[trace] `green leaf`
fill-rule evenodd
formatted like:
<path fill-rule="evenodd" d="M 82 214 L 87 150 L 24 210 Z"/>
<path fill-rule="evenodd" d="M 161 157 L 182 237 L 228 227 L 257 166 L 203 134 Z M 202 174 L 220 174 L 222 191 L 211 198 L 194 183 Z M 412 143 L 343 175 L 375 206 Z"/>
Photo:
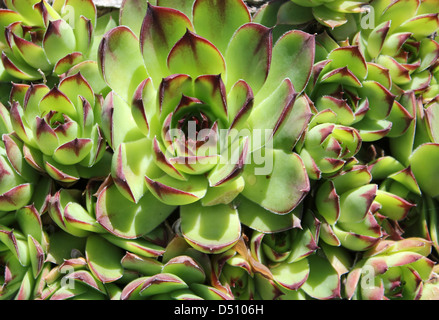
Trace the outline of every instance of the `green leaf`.
<path fill-rule="evenodd" d="M 265 209 L 254 202 L 249 200 L 242 196 L 239 196 L 235 201 L 238 210 L 240 221 L 245 225 L 255 230 L 268 233 L 275 232 L 281 232 L 296 227 L 300 226 L 300 216 L 301 216 L 299 208 L 296 209 L 287 214 L 279 215 Z"/>
<path fill-rule="evenodd" d="M 304 7 L 296 4 L 292 1 L 289 1 L 282 4 L 279 9 L 277 16 L 277 23 L 279 24 L 296 25 L 300 25 L 309 22 L 315 18 L 312 13 L 312 9 L 308 7 Z M 263 24 L 266 25 L 268 24 Z"/>
<path fill-rule="evenodd" d="M 189 285 L 193 283 L 204 283 L 206 276 L 204 271 L 198 263 L 192 258 L 188 256 L 183 255 L 176 257 L 171 259 L 163 266 L 162 273 L 169 273 L 180 277 L 183 281 Z"/>
<path fill-rule="evenodd" d="M 399 26 L 396 30 L 399 32 L 411 32 L 413 37 L 418 40 L 426 37 L 438 30 L 439 26 L 439 13 L 430 13 L 428 14 L 416 16 L 406 21 L 399 25 Z"/>
<path fill-rule="evenodd" d="M 16 218 L 18 222 L 23 233 L 32 236 L 32 238 L 41 243 L 43 239 L 42 228 L 42 224 L 40 216 L 38 212 L 34 206 L 26 206 L 16 211 Z"/>
<path fill-rule="evenodd" d="M 246 184 L 242 194 L 246 197 L 270 211 L 281 214 L 285 214 L 291 211 L 299 204 L 310 189 L 310 186 L 306 170 L 300 157 L 295 153 L 291 153 L 280 150 L 275 150 L 263 148 L 260 154 L 253 153 L 254 161 L 246 165 L 243 174 Z M 257 165 L 255 161 L 262 162 L 263 166 Z"/>
<path fill-rule="evenodd" d="M 123 100 L 130 102 L 136 89 L 141 82 L 148 77 L 147 73 L 139 47 L 139 41 L 136 35 L 127 26 L 119 26 L 112 29 L 103 37 L 99 47 L 99 57 L 98 61 L 102 76 L 106 82 L 114 91 L 118 93 Z"/>
<path fill-rule="evenodd" d="M 384 216 L 396 221 L 404 219 L 408 214 L 411 208 L 416 205 L 396 195 L 386 191 L 378 190 L 376 195 L 375 201 L 381 204 L 381 208 L 379 210 L 380 214 L 384 215 Z"/>
<path fill-rule="evenodd" d="M 316 196 L 316 206 L 320 216 L 321 214 L 330 225 L 335 224 L 339 217 L 340 211 L 340 198 L 336 190 L 332 181 L 327 180 L 318 188 Z"/>
<path fill-rule="evenodd" d="M 44 49 L 38 45 L 26 40 L 19 37 L 14 34 L 12 35 L 14 36 L 13 40 L 19 51 L 24 60 L 32 67 L 36 69 L 40 69 L 44 72 L 50 71 L 51 66 L 48 60 Z"/>
<path fill-rule="evenodd" d="M 194 93 L 196 97 L 204 103 L 210 106 L 210 108 L 217 118 L 223 120 L 226 124 L 228 121 L 227 103 L 226 94 L 226 89 L 222 80 L 221 75 L 203 75 L 196 78 L 194 82 Z"/>
<path fill-rule="evenodd" d="M 188 17 L 179 11 L 174 9 L 156 6 L 149 4 L 146 13 L 140 32 L 140 45 L 142 52 L 145 65 L 148 73 L 152 78 L 154 86 L 158 89 L 161 80 L 169 75 L 167 64 L 167 57 L 173 47 L 181 37 L 185 34 L 186 30 L 193 30 L 192 24 Z"/>
<path fill-rule="evenodd" d="M 43 115 L 52 111 L 56 111 L 68 115 L 70 118 L 75 119 L 77 118 L 77 112 L 75 107 L 71 100 L 62 92 L 56 87 L 52 88 L 40 101 L 39 106 L 40 111 Z M 74 101 L 76 102 L 76 98 Z"/>
<path fill-rule="evenodd" d="M 79 72 L 75 74 L 64 78 L 63 78 L 58 87 L 59 91 L 63 93 L 72 103 L 77 103 L 78 99 L 78 96 L 81 96 L 87 100 L 92 107 L 95 103 L 95 97 L 94 92 L 91 86 L 84 76 Z M 79 120 L 84 117 L 81 111 L 78 115 Z M 77 106 L 79 110 L 82 109 L 81 106 Z"/>
<path fill-rule="evenodd" d="M 202 252 L 211 253 L 221 253 L 231 248 L 239 239 L 241 235 L 241 226 L 237 210 L 228 205 L 220 204 L 215 206 L 203 207 L 200 202 L 180 207 L 181 226 L 181 230 L 185 238 L 193 247 Z"/>
<path fill-rule="evenodd" d="M 188 29 L 184 36 L 177 42 L 168 55 L 167 62 L 168 67 L 171 73 L 176 74 L 187 74 L 193 78 L 197 77 L 204 74 L 212 74 L 216 75 L 225 73 L 226 67 L 223 56 L 213 44 L 207 40 L 195 34 Z"/>
<path fill-rule="evenodd" d="M 244 188 L 245 183 L 243 178 L 240 175 L 240 177 L 227 182 L 218 186 L 213 187 L 209 187 L 207 191 L 205 196 L 201 200 L 202 206 L 208 206 L 220 204 L 229 204 L 241 193 Z"/>
<path fill-rule="evenodd" d="M 11 24 L 15 22 L 19 21 L 23 18 L 22 17 L 19 13 L 14 10 L 6 9 L 0 9 L 0 30 L 3 30 Z M 0 43 L 6 43 L 6 41 L 4 32 L 0 32 Z"/>
<path fill-rule="evenodd" d="M 150 140 L 146 138 L 140 140 L 120 144 L 112 158 L 111 174 L 114 180 L 116 185 L 122 194 L 129 200 L 136 203 L 140 200 L 147 190 L 144 180 L 145 175 L 160 171 L 154 162 L 152 152 L 152 144 Z"/>
<path fill-rule="evenodd" d="M 168 7 L 176 9 L 182 12 L 192 21 L 192 12 L 194 1 L 195 0 L 157 0 L 157 5 L 163 7 Z"/>
<path fill-rule="evenodd" d="M 267 98 L 255 106 L 250 114 L 248 122 L 253 131 L 268 130 L 272 130 L 270 136 L 275 135 L 278 129 L 288 117 L 292 110 L 297 96 L 292 83 L 290 79 L 286 78 L 279 85 Z M 299 137 L 292 137 L 296 139 Z M 252 146 L 253 149 L 256 146 Z"/>
<path fill-rule="evenodd" d="M 39 275 L 42 269 L 43 265 L 45 261 L 45 251 L 40 243 L 36 240 L 30 235 L 28 235 L 28 244 L 30 259 L 30 263 L 32 268 L 32 272 L 34 279 Z"/>
<path fill-rule="evenodd" d="M 330 63 L 327 67 L 334 69 L 346 67 L 361 81 L 366 78 L 367 72 L 367 65 L 365 59 L 358 46 L 347 46 L 338 48 L 330 52 L 328 59 L 332 61 Z"/>
<path fill-rule="evenodd" d="M 409 162 L 413 173 L 422 191 L 423 192 L 432 197 L 435 197 L 439 195 L 439 191 L 435 183 L 436 179 L 439 175 L 439 171 L 437 166 L 433 165 L 439 158 L 439 145 L 434 143 L 425 143 L 420 146 L 414 150 L 412 154 L 409 158 Z"/>
<path fill-rule="evenodd" d="M 327 259 L 323 258 L 316 254 L 308 257 L 309 267 L 309 276 L 307 280 L 301 288 L 310 296 L 314 298 L 323 300 L 340 298 L 340 291 L 341 285 L 339 276 L 334 268 L 330 264 Z"/>
<path fill-rule="evenodd" d="M 108 143 L 113 150 L 117 150 L 121 143 L 139 140 L 145 136 L 138 128 L 131 112 L 130 105 L 126 102 L 117 94 L 112 90 L 106 97 L 103 104 L 100 116 L 101 120 L 100 126 Z"/>
<path fill-rule="evenodd" d="M 161 262 L 154 258 L 145 257 L 129 252 L 128 251 L 122 259 L 121 263 L 124 269 L 137 271 L 142 274 L 147 276 L 151 276 L 160 273 L 162 270 L 163 266 Z"/>
<path fill-rule="evenodd" d="M 307 259 L 303 259 L 299 261 L 291 263 L 281 263 L 274 267 L 270 269 L 276 282 L 283 287 L 289 290 L 298 290 L 307 280 L 310 274 L 310 268 Z"/>
<path fill-rule="evenodd" d="M 389 29 L 390 29 L 391 21 L 385 21 L 372 30 L 368 36 L 367 41 L 367 53 L 373 58 L 375 58 L 380 54 L 387 36 Z"/>
<path fill-rule="evenodd" d="M 146 14 L 148 6 L 148 2 L 144 0 L 133 0 L 129 1 L 123 1 L 120 9 L 119 20 L 120 25 L 127 25 L 139 38 L 141 28 L 142 26 L 143 20 Z"/>
<path fill-rule="evenodd" d="M 77 228 L 79 230 L 92 231 L 90 232 L 100 233 L 105 232 L 101 225 L 97 222 L 93 214 L 84 209 L 79 203 L 75 202 L 70 202 L 65 206 L 63 214 L 64 214 L 65 223 L 69 225 L 69 227 L 73 228 Z"/>
<path fill-rule="evenodd" d="M 162 255 L 165 251 L 164 248 L 156 244 L 152 243 L 148 241 L 143 238 L 135 239 L 125 239 L 117 235 L 115 235 L 108 233 L 102 235 L 102 237 L 113 244 L 127 251 L 140 256 L 148 258 L 155 258 Z"/>
<path fill-rule="evenodd" d="M 115 185 L 108 186 L 99 194 L 96 206 L 96 219 L 101 225 L 111 233 L 117 236 L 128 239 L 133 239 L 139 237 L 152 231 L 160 224 L 171 214 L 175 207 L 164 204 L 156 199 L 151 193 L 147 193 L 140 199 L 138 203 L 134 203 L 124 197 Z"/>
<path fill-rule="evenodd" d="M 354 222 L 363 220 L 370 208 L 376 196 L 377 190 L 377 185 L 373 184 L 369 184 L 360 187 L 354 188 L 344 193 L 340 197 L 340 213 L 339 222 Z"/>
<path fill-rule="evenodd" d="M 263 87 L 255 94 L 257 102 L 259 102 L 269 95 L 278 87 L 280 82 L 286 78 L 290 79 L 296 92 L 299 93 L 303 91 L 309 80 L 314 62 L 315 40 L 314 36 L 298 30 L 293 30 L 284 34 L 276 43 L 273 48 L 271 66 L 267 78 Z"/>
<path fill-rule="evenodd" d="M 77 163 L 83 160 L 89 153 L 93 145 L 92 139 L 76 139 L 61 145 L 54 151 L 53 158 L 58 162 L 62 164 L 68 165 L 72 165 Z"/>
<path fill-rule="evenodd" d="M 244 24 L 251 22 L 251 17 L 246 5 L 242 0 L 224 0 L 220 1 L 198 0 L 194 2 L 193 11 L 193 22 L 196 33 L 210 41 L 224 54 L 231 38 L 237 29 Z"/>
<path fill-rule="evenodd" d="M 309 127 L 309 122 L 312 115 L 309 100 L 305 96 L 301 95 L 295 99 L 294 103 L 290 112 L 286 115 L 284 120 L 279 122 L 280 124 L 274 134 L 273 143 L 273 147 L 276 149 L 281 149 L 287 151 L 293 150 L 293 149 L 305 130 L 308 125 Z"/>
<path fill-rule="evenodd" d="M 172 206 L 179 205 L 186 205 L 195 202 L 204 197 L 207 191 L 207 179 L 202 175 L 188 176 L 187 181 L 182 181 L 171 177 L 167 175 L 155 179 L 145 176 L 146 185 L 150 191 L 159 201 Z"/>
<path fill-rule="evenodd" d="M 325 26 L 330 28 L 333 29 L 347 23 L 347 18 L 345 13 L 341 12 L 337 12 L 330 9 L 325 6 L 321 5 L 323 6 L 317 6 L 312 8 L 312 12 L 316 20 Z"/>
<path fill-rule="evenodd" d="M 64 9 L 68 15 L 63 18 L 68 20 L 71 16 L 69 15 L 73 14 L 76 20 L 72 21 L 67 21 L 74 26 L 72 27 L 76 26 L 81 18 L 81 16 L 90 21 L 94 29 L 96 25 L 97 15 L 97 10 L 95 5 L 92 0 L 66 0 L 65 2 Z"/>
<path fill-rule="evenodd" d="M 7 6 L 13 8 L 18 12 L 19 12 L 22 17 L 20 20 L 25 20 L 22 22 L 24 22 L 31 25 L 42 26 L 44 25 L 42 17 L 38 11 L 34 9 L 34 5 L 35 5 L 40 1 L 38 0 L 26 0 L 20 1 L 12 0 L 13 6 Z"/>
<path fill-rule="evenodd" d="M 147 299 L 152 296 L 172 292 L 177 290 L 184 289 L 188 287 L 183 280 L 176 276 L 171 274 L 166 273 L 162 273 L 149 277 L 142 277 L 134 280 L 125 286 L 122 292 L 121 296 L 121 300 L 132 300 Z"/>
<path fill-rule="evenodd" d="M 121 260 L 123 255 L 123 251 L 113 245 L 103 238 L 97 235 L 92 235 L 87 238 L 85 251 L 88 267 L 89 265 L 90 270 L 99 281 L 106 283 L 115 281 L 123 276 L 124 270 L 121 264 Z"/>
<path fill-rule="evenodd" d="M 68 23 L 63 20 L 57 20 L 53 21 L 50 21 L 43 39 L 43 46 L 48 59 L 52 64 L 56 64 L 60 59 L 73 52 L 76 51 L 76 40 L 73 29 Z"/>
<path fill-rule="evenodd" d="M 384 119 L 390 114 L 395 98 L 393 94 L 381 84 L 375 81 L 366 80 L 362 82 L 363 87 L 358 90 L 361 96 L 367 97 L 369 104 L 369 110 L 366 115 L 368 117 L 375 120 L 379 120 Z"/>

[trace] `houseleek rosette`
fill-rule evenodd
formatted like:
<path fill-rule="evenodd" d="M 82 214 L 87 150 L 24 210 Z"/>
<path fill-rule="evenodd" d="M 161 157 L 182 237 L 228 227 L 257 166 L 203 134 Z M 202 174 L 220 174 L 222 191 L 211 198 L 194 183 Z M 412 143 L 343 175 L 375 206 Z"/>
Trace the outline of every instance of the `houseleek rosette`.
<path fill-rule="evenodd" d="M 93 166 L 101 160 L 105 153 L 105 142 L 98 124 L 101 97 L 95 95 L 89 83 L 81 74 L 77 73 L 62 80 L 58 86 L 51 88 L 43 84 L 15 84 L 11 93 L 11 99 L 10 120 L 12 128 L 22 144 L 22 154 L 27 163 L 40 172 L 45 173 L 55 180 L 67 184 L 74 183 L 82 177 L 106 176 L 108 167 L 103 160 L 99 169 Z"/>
<path fill-rule="evenodd" d="M 196 299 L 232 299 L 229 294 L 223 287 L 216 287 L 211 284 L 210 261 L 207 255 L 194 249 L 182 238 L 176 235 L 172 240 L 173 234 L 167 225 L 145 225 L 140 238 L 132 239 L 110 233 L 96 219 L 96 195 L 101 184 L 99 180 L 92 180 L 86 187 L 84 194 L 79 190 L 71 189 L 59 189 L 49 200 L 48 213 L 58 229 L 49 236 L 49 242 L 53 244 L 48 253 L 47 261 L 55 265 L 46 276 L 46 285 L 41 288 L 38 298 L 46 300 L 106 299 L 119 300 L 148 299 L 175 299 L 179 300 Z M 130 208 L 125 208 L 125 224 L 133 224 Z"/>
<path fill-rule="evenodd" d="M 7 214 L 30 204 L 37 183 L 39 179 L 37 172 L 30 167 L 23 158 L 23 154 L 21 150 L 22 143 L 13 133 L 9 110 L 4 105 L 0 103 L 0 132 L 2 139 L 0 143 L 0 166 L 1 170 L 0 177 L 0 213 Z"/>
<path fill-rule="evenodd" d="M 141 276 L 134 279 L 123 287 L 120 298 L 123 300 L 149 300 L 153 299 L 168 300 L 231 300 L 234 298 L 226 288 L 220 286 L 214 280 L 212 269 L 214 265 L 215 260 L 211 260 L 207 254 L 194 249 L 181 237 L 177 235 L 171 240 L 167 246 L 161 262 L 157 260 L 149 260 L 130 257 L 126 257 L 125 262 L 125 267 L 137 271 Z"/>
<path fill-rule="evenodd" d="M 166 218 L 179 207 L 181 231 L 186 241 L 203 252 L 222 252 L 232 247 L 241 236 L 241 223 L 257 229 L 274 232 L 297 226 L 297 218 L 293 211 L 309 190 L 308 176 L 300 157 L 292 150 L 307 125 L 311 114 L 308 100 L 302 94 L 310 76 L 314 55 L 314 37 L 301 31 L 289 31 L 273 45 L 271 29 L 251 21 L 249 11 L 241 0 L 227 0 L 221 5 L 202 0 L 197 0 L 190 6 L 179 6 L 179 2 L 166 2 L 178 9 L 148 5 L 145 12 L 133 10 L 137 1 L 125 2 L 122 12 L 125 25 L 114 28 L 104 36 L 99 52 L 99 63 L 104 79 L 112 90 L 106 97 L 103 105 L 101 119 L 104 134 L 114 152 L 111 175 L 113 184 L 104 187 L 98 198 L 97 215 L 107 230 L 124 237 L 139 237 L 140 227 L 125 228 L 118 217 L 121 213 L 114 208 L 127 206 L 138 211 L 138 216 L 146 216 L 146 212 L 154 212 L 153 225 Z M 191 15 L 184 14 L 189 7 Z M 252 59 L 247 58 L 251 49 Z"/>
<path fill-rule="evenodd" d="M 430 35 L 434 34 L 439 28 L 439 22 L 437 6 L 435 2 L 430 0 L 424 1 L 371 1 L 370 6 L 372 15 L 373 25 L 366 28 L 362 28 L 354 38 L 353 42 L 359 45 L 367 60 L 372 61 L 388 69 L 392 78 L 393 86 L 393 91 L 397 94 L 403 90 L 407 91 L 412 90 L 419 92 L 428 89 L 431 79 L 431 69 L 439 54 L 439 45 Z"/>
<path fill-rule="evenodd" d="M 48 79 L 52 74 L 61 75 L 74 66 L 85 60 L 96 60 L 96 54 L 93 45 L 94 40 L 99 42 L 99 35 L 95 33 L 97 26 L 97 9 L 92 1 L 65 0 L 57 1 L 51 6 L 46 0 L 31 0 L 27 1 L 7 1 L 7 9 L 0 9 L 0 25 L 6 32 L 0 36 L 0 40 L 8 45 L 2 52 L 2 61 L 4 70 L 14 79 L 29 81 Z"/>
<path fill-rule="evenodd" d="M 424 283 L 430 280 L 433 269 L 434 262 L 428 258 L 431 250 L 431 244 L 423 238 L 408 238 L 399 241 L 385 240 L 381 242 L 367 252 L 353 267 L 347 276 L 346 281 L 345 294 L 348 299 L 377 300 L 397 299 L 408 300 L 414 300 L 421 299 Z"/>
<path fill-rule="evenodd" d="M 297 28 L 303 28 L 312 25 L 316 22 L 320 24 L 322 28 L 327 28 L 331 30 L 344 26 L 352 28 L 356 31 L 355 18 L 359 18 L 360 14 L 367 12 L 366 6 L 369 1 L 361 0 L 348 1 L 342 0 L 282 0 L 278 1 L 270 1 L 255 13 L 255 19 L 267 26 L 277 28 L 281 30 Z"/>
<path fill-rule="evenodd" d="M 0 242 L 2 246 L 2 250 L 0 256 L 3 272 L 0 290 L 0 300 L 6 300 L 12 299 L 21 300 L 32 300 L 39 296 L 45 284 L 44 278 L 51 268 L 50 263 L 46 262 L 49 241 L 47 234 L 43 229 L 43 225 L 40 213 L 33 204 L 22 207 L 14 212 L 9 212 L 7 220 L 3 215 L 0 230 Z"/>
<path fill-rule="evenodd" d="M 335 246 L 341 245 L 351 250 L 358 251 L 364 251 L 375 245 L 387 236 L 395 236 L 387 224 L 391 226 L 406 218 L 415 204 L 407 194 L 398 192 L 384 184 L 380 185 L 373 183 L 372 178 L 379 182 L 378 175 L 374 176 L 368 166 L 362 165 L 356 165 L 352 169 L 340 173 L 323 182 L 316 192 L 316 207 L 322 223 L 320 238 L 328 244 Z M 373 173 L 379 172 L 377 166 Z M 398 175 L 396 171 L 391 174 Z"/>
<path fill-rule="evenodd" d="M 124 286 L 133 280 L 150 273 L 160 272 L 160 263 L 156 258 L 164 253 L 165 248 L 154 242 L 163 240 L 156 234 L 151 234 L 148 240 L 133 242 L 113 237 L 92 233 L 84 237 L 73 236 L 60 229 L 50 235 L 50 241 L 56 241 L 49 250 L 48 259 L 54 266 L 45 277 L 45 285 L 41 290 L 38 300 L 120 300 Z"/>
<path fill-rule="evenodd" d="M 91 179 L 83 192 L 78 189 L 60 189 L 51 196 L 48 205 L 48 214 L 53 222 L 57 227 L 51 235 L 50 243 L 57 243 L 52 245 L 48 260 L 56 265 L 51 274 L 47 287 L 44 288 L 41 299 L 82 299 L 87 296 L 105 299 L 119 299 L 124 285 L 141 275 L 136 268 L 129 266 L 137 260 L 145 260 L 154 264 L 157 257 L 162 256 L 169 240 L 168 231 L 163 225 L 154 227 L 154 231 L 144 233 L 142 238 L 136 239 L 127 239 L 116 236 L 108 232 L 96 219 L 96 192 L 102 182 L 98 179 Z M 126 207 L 126 224 L 130 223 L 130 210 Z M 76 252 L 75 256 L 71 256 L 71 252 Z"/>
<path fill-rule="evenodd" d="M 396 102 L 396 95 L 391 92 L 392 82 L 388 70 L 374 63 L 367 63 L 358 46 L 340 46 L 326 33 L 317 36 L 316 55 L 316 61 L 314 65 L 312 78 L 305 90 L 312 102 L 313 117 L 301 142 L 296 148 L 304 161 L 309 175 L 312 179 L 318 179 L 329 174 L 334 174 L 344 168 L 349 168 L 354 164 L 358 163 L 357 155 L 364 142 L 374 142 L 386 137 L 398 137 L 404 134 L 414 122 L 414 111 L 413 106 L 407 98 Z"/>
<path fill-rule="evenodd" d="M 341 298 L 341 275 L 347 272 L 351 262 L 349 256 L 343 248 L 336 248 L 321 244 L 320 237 L 321 223 L 309 209 L 304 215 L 302 229 L 294 229 L 274 234 L 266 234 L 259 232 L 254 232 L 250 241 L 250 250 L 252 258 L 267 268 L 269 276 L 261 272 L 255 275 L 255 286 L 260 296 L 265 300 L 294 300 L 317 299 L 321 300 L 336 299 Z"/>

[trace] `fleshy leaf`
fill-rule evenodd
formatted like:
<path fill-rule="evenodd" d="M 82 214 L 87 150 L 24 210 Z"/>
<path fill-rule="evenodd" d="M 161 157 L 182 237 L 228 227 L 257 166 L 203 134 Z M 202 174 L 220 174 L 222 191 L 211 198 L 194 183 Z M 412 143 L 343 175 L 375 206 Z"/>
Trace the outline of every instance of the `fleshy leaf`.
<path fill-rule="evenodd" d="M 112 282 L 122 277 L 124 271 L 121 264 L 122 250 L 114 246 L 104 239 L 97 235 L 92 235 L 87 238 L 85 251 L 87 262 L 91 272 L 103 283 Z"/>
<path fill-rule="evenodd" d="M 167 64 L 167 57 L 173 47 L 180 38 L 185 34 L 186 30 L 193 30 L 192 25 L 189 19 L 184 14 L 177 10 L 169 8 L 154 6 L 149 3 L 140 33 L 140 44 L 146 68 L 153 81 L 154 86 L 157 88 L 162 79 L 169 75 Z"/>
<path fill-rule="evenodd" d="M 91 149 L 93 144 L 91 139 L 77 139 L 77 138 L 60 146 L 54 151 L 53 157 L 56 161 L 63 164 L 70 165 L 75 164 L 83 160 L 89 153 Z"/>
<path fill-rule="evenodd" d="M 299 93 L 303 91 L 309 80 L 314 62 L 315 40 L 314 36 L 298 30 L 293 30 L 284 34 L 274 45 L 272 53 L 272 60 L 269 72 L 265 83 L 258 93 L 255 93 L 257 102 L 261 101 L 275 90 L 279 83 L 286 78 L 290 79 L 296 92 Z M 284 66 L 295 66 L 289 68 Z"/>
<path fill-rule="evenodd" d="M 163 267 L 162 273 L 170 273 L 180 277 L 183 281 L 189 285 L 193 283 L 204 283 L 206 276 L 204 271 L 198 263 L 192 258 L 188 256 L 182 255 L 177 257 L 170 259 Z"/>
<path fill-rule="evenodd" d="M 297 290 L 306 282 L 309 275 L 310 271 L 309 265 L 307 259 L 303 259 L 299 261 L 292 263 L 282 263 L 270 269 L 276 282 L 283 287 L 289 290 Z"/>
<path fill-rule="evenodd" d="M 369 184 L 367 185 L 352 189 L 342 194 L 340 198 L 340 213 L 339 222 L 354 222 L 363 220 L 370 208 L 374 199 L 375 199 L 377 190 L 377 185 L 373 184 Z"/>
<path fill-rule="evenodd" d="M 245 167 L 243 175 L 246 182 L 246 185 L 242 193 L 245 197 L 259 204 L 266 209 L 281 214 L 286 214 L 295 208 L 301 201 L 310 189 L 308 177 L 303 163 L 299 156 L 294 153 L 290 153 L 280 150 L 275 150 L 264 148 L 262 157 L 263 166 L 259 166 L 254 162 L 249 163 Z M 259 158 L 254 154 L 253 159 Z M 256 160 L 261 162 L 260 158 Z"/>
<path fill-rule="evenodd" d="M 96 218 L 103 227 L 113 234 L 126 239 L 133 239 L 148 233 L 154 229 L 168 217 L 175 207 L 166 205 L 156 199 L 152 194 L 148 193 L 141 198 L 137 204 L 132 202 L 127 199 L 120 193 L 115 185 L 107 187 L 99 194 L 96 209 Z"/>
<path fill-rule="evenodd" d="M 168 55 L 167 62 L 170 72 L 174 74 L 187 74 L 194 78 L 204 74 L 224 74 L 226 69 L 225 61 L 222 55 L 212 43 L 192 32 L 188 29 L 185 34 L 174 46 Z"/>
<path fill-rule="evenodd" d="M 180 289 L 184 289 L 188 287 L 183 280 L 176 276 L 171 274 L 163 273 L 148 277 L 142 277 L 132 281 L 125 286 L 122 292 L 121 296 L 121 300 L 132 300 L 147 299 L 147 298 L 155 295 L 162 294 L 175 291 Z"/>
<path fill-rule="evenodd" d="M 183 181 L 175 179 L 167 175 L 166 175 L 156 179 L 152 179 L 145 175 L 146 184 L 151 193 L 160 201 L 169 205 L 186 205 L 197 201 L 206 195 L 207 188 L 207 180 L 205 177 L 196 175 L 188 177 L 188 181 Z"/>
<path fill-rule="evenodd" d="M 138 202 L 139 200 L 147 190 L 144 184 L 144 177 L 146 174 L 150 174 L 158 169 L 153 160 L 152 149 L 152 144 L 150 140 L 146 138 L 135 141 L 120 144 L 112 158 L 112 167 L 111 174 L 117 187 L 126 198 L 134 202 Z"/>
<path fill-rule="evenodd" d="M 258 92 L 264 83 L 268 74 L 270 68 L 272 51 L 272 30 L 259 24 L 252 23 L 248 23 L 239 28 L 233 36 L 225 54 L 227 69 L 227 74 L 226 81 L 228 89 L 239 80 L 243 80 L 247 82 L 254 92 Z M 251 50 L 251 56 L 248 55 Z"/>
<path fill-rule="evenodd" d="M 334 268 L 330 264 L 327 260 L 317 255 L 311 255 L 308 259 L 310 268 L 309 272 L 309 276 L 307 280 L 302 287 L 305 292 L 312 297 L 323 300 L 328 299 L 335 299 L 340 297 L 340 291 L 341 285 L 339 276 Z"/>
<path fill-rule="evenodd" d="M 184 237 L 190 244 L 198 250 L 208 253 L 221 253 L 232 247 L 239 239 L 241 235 L 241 226 L 237 210 L 227 205 L 221 204 L 214 206 L 204 207 L 198 202 L 192 204 L 180 207 L 181 225 L 181 229 Z"/>
<path fill-rule="evenodd" d="M 147 11 L 148 6 L 148 2 L 143 0 L 132 0 L 130 1 L 123 1 L 120 9 L 119 20 L 120 25 L 125 25 L 129 27 L 137 36 L 139 36 L 142 25 L 143 20 Z"/>
<path fill-rule="evenodd" d="M 259 205 L 249 200 L 242 196 L 240 196 L 236 199 L 236 203 L 240 219 L 243 224 L 255 230 L 268 233 L 273 232 L 281 232 L 296 227 L 300 227 L 300 216 L 301 216 L 299 208 L 295 209 L 291 213 L 280 215 L 274 213 L 263 208 Z"/>
<path fill-rule="evenodd" d="M 53 21 L 50 21 L 45 34 L 43 42 L 43 46 L 46 53 L 48 59 L 52 64 L 56 64 L 60 59 L 73 52 L 76 51 L 76 40 L 73 29 L 68 23 L 63 20 L 57 20 Z"/>
<path fill-rule="evenodd" d="M 436 162 L 439 158 L 439 145 L 432 143 L 425 143 L 415 149 L 409 159 L 411 168 L 414 175 L 422 191 L 431 196 L 435 197 L 439 195 L 438 190 L 439 191 L 435 183 L 436 178 L 439 174 L 436 166 L 432 166 L 431 164 Z"/>
<path fill-rule="evenodd" d="M 207 0 L 198 0 L 194 2 L 193 11 L 193 20 L 195 31 L 201 36 L 211 40 L 212 43 L 224 54 L 231 38 L 237 29 L 244 24 L 250 22 L 251 19 L 250 14 L 245 3 L 241 0 L 225 0 L 218 2 L 214 2 Z"/>
<path fill-rule="evenodd" d="M 141 82 L 148 77 L 144 64 L 142 56 L 139 49 L 139 41 L 136 35 L 127 26 L 119 26 L 112 29 L 103 37 L 99 47 L 99 57 L 98 61 L 101 73 L 108 85 L 126 101 L 130 102 L 136 89 Z"/>

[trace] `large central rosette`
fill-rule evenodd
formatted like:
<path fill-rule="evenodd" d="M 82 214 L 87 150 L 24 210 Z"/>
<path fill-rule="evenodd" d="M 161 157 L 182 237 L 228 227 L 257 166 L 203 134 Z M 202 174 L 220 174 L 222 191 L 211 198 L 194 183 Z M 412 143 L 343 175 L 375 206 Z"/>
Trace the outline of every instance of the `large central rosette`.
<path fill-rule="evenodd" d="M 248 9 L 241 0 L 215 1 L 198 0 L 193 2 L 165 2 L 175 8 L 157 6 L 137 1 L 125 1 L 121 11 L 121 25 L 108 32 L 100 44 L 99 63 L 104 79 L 112 90 L 106 97 L 102 109 L 101 124 L 105 136 L 114 152 L 111 177 L 99 192 L 96 212 L 98 221 L 109 231 L 121 237 L 134 238 L 152 230 L 178 208 L 182 235 L 193 247 L 206 252 L 221 252 L 236 244 L 241 235 L 241 224 L 265 232 L 277 232 L 299 226 L 300 222 L 296 208 L 309 190 L 309 180 L 301 158 L 292 150 L 306 128 L 311 115 L 308 99 L 302 93 L 309 79 L 314 59 L 314 36 L 300 31 L 291 31 L 285 34 L 273 45 L 271 29 L 252 22 Z M 139 26 L 139 16 L 144 22 Z"/>

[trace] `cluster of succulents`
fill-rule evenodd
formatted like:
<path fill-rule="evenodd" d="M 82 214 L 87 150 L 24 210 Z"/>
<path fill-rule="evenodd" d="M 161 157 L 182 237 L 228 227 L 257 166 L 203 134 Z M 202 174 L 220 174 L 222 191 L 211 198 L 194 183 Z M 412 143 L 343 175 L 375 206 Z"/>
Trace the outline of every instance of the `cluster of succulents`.
<path fill-rule="evenodd" d="M 101 16 L 92 0 L 5 0 L 0 13 L 0 252 L 0 299 L 37 300 L 152 300 L 414 300 L 439 299 L 439 116 L 439 7 L 436 0 L 270 0 L 252 14 L 244 0 L 124 0 L 121 7 Z"/>

